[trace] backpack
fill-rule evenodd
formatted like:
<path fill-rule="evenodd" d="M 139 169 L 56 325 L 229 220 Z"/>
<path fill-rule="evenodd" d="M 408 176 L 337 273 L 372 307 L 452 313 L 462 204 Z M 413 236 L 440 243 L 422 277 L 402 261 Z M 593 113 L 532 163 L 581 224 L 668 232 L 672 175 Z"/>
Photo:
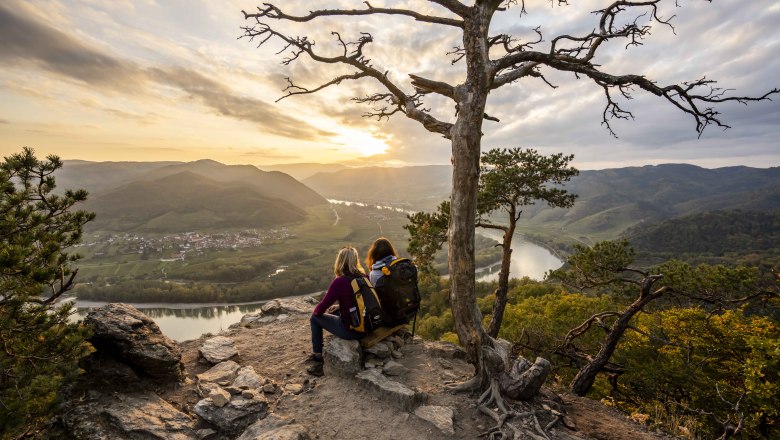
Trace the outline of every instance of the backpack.
<path fill-rule="evenodd" d="M 351 285 L 353 293 L 353 300 L 354 306 L 350 308 L 349 312 L 350 320 L 350 329 L 354 331 L 366 333 L 370 332 L 381 326 L 383 313 L 379 297 L 370 282 L 361 275 L 355 278 L 351 281 Z"/>
<path fill-rule="evenodd" d="M 378 279 L 375 287 L 381 301 L 384 314 L 385 325 L 393 326 L 408 323 L 416 314 L 420 306 L 420 295 L 417 284 L 417 270 L 412 261 L 406 258 L 397 258 L 382 268 L 383 276 Z"/>

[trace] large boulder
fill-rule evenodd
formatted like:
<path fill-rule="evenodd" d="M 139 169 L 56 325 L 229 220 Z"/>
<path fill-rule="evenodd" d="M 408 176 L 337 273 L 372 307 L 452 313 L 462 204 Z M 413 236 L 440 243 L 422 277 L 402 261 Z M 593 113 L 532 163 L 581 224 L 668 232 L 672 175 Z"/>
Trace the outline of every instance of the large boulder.
<path fill-rule="evenodd" d="M 154 321 L 131 305 L 118 303 L 113 303 L 89 312 L 83 323 L 93 328 L 93 335 L 89 339 L 96 350 L 95 356 L 113 358 L 131 367 L 140 374 L 161 381 L 173 381 L 180 382 L 183 378 L 184 365 L 181 361 L 181 350 L 174 341 L 162 333 Z"/>
<path fill-rule="evenodd" d="M 63 415 L 62 419 L 70 438 L 84 440 L 125 439 L 195 440 L 199 438 L 194 429 L 194 421 L 152 392 L 132 394 L 110 394 L 90 393 L 84 402 L 67 410 Z"/>

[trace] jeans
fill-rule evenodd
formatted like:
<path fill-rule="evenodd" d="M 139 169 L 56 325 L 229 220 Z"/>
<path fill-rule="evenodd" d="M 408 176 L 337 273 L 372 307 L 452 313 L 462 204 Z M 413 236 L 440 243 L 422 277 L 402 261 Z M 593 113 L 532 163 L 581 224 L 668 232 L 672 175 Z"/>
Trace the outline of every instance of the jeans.
<path fill-rule="evenodd" d="M 339 317 L 335 315 L 325 313 L 319 316 L 311 315 L 310 321 L 312 340 L 313 353 L 322 353 L 323 345 L 323 328 L 337 337 L 348 340 L 357 340 L 362 338 L 364 334 L 350 330 L 344 327 Z"/>

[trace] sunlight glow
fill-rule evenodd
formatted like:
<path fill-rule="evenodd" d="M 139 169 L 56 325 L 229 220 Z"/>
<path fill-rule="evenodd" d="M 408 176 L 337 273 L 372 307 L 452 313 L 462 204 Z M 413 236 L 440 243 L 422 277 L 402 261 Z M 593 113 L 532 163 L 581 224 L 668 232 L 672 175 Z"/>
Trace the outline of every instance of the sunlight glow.
<path fill-rule="evenodd" d="M 352 154 L 356 153 L 361 156 L 365 157 L 383 154 L 386 153 L 389 148 L 385 141 L 376 137 L 370 132 L 364 131 L 350 130 L 346 131 L 342 130 L 342 134 L 332 138 L 334 143 L 343 146 L 342 150 Z"/>

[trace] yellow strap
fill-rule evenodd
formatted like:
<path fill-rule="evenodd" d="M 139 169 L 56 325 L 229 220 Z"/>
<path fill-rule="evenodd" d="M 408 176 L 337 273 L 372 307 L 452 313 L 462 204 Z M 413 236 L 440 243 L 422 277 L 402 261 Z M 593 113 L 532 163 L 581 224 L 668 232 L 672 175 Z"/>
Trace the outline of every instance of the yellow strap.
<path fill-rule="evenodd" d="M 407 258 L 398 258 L 396 259 L 391 261 L 389 265 L 387 266 L 392 266 L 397 263 L 401 261 L 408 260 Z"/>

